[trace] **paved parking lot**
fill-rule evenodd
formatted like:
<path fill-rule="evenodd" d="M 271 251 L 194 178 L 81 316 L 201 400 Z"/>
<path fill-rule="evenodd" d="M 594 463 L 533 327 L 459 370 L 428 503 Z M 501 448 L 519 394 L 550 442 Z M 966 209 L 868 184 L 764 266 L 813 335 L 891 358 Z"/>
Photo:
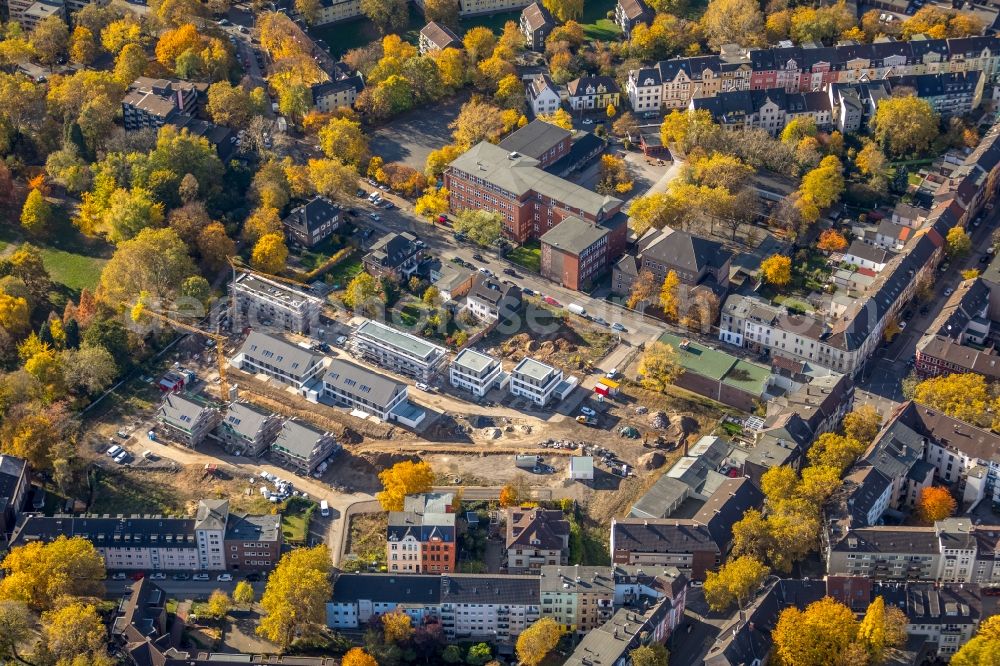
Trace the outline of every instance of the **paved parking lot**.
<path fill-rule="evenodd" d="M 468 99 L 468 93 L 462 93 L 431 107 L 415 110 L 404 114 L 373 133 L 370 144 L 372 154 L 381 155 L 385 162 L 401 162 L 422 172 L 429 153 L 452 142 L 451 130 L 448 126 L 458 115 L 462 106 Z"/>

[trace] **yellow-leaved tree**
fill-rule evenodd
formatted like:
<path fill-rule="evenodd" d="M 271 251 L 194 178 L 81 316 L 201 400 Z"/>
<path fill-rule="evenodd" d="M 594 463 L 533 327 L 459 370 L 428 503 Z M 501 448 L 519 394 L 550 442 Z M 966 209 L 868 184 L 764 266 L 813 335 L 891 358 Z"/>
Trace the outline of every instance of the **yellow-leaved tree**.
<path fill-rule="evenodd" d="M 536 666 L 541 663 L 550 652 L 557 646 L 562 632 L 557 622 L 552 617 L 543 617 L 521 632 L 516 643 L 516 652 L 520 662 L 526 666 Z"/>
<path fill-rule="evenodd" d="M 289 646 L 298 631 L 323 625 L 325 621 L 325 606 L 332 592 L 330 577 L 332 566 L 329 550 L 324 544 L 311 548 L 294 550 L 284 555 L 270 575 L 260 603 L 264 614 L 256 630 L 258 634 L 277 645 L 283 650 Z"/>
<path fill-rule="evenodd" d="M 888 649 L 902 645 L 907 640 L 906 625 L 908 621 L 903 611 L 893 605 L 886 605 L 883 597 L 879 595 L 869 605 L 859 627 L 858 634 L 858 642 L 864 647 L 868 654 L 872 664 L 878 664 L 883 662 Z"/>
<path fill-rule="evenodd" d="M 742 556 L 730 560 L 716 572 L 708 571 L 704 585 L 705 598 L 712 610 L 722 612 L 736 603 L 741 609 L 763 582 L 768 573 L 768 568 L 759 561 L 751 556 Z"/>
<path fill-rule="evenodd" d="M 345 654 L 341 661 L 341 666 L 378 666 L 378 662 L 374 658 L 359 647 L 354 647 Z"/>
<path fill-rule="evenodd" d="M 426 492 L 432 487 L 434 480 L 434 473 L 429 463 L 425 462 L 402 461 L 383 471 L 378 475 L 384 489 L 375 495 L 384 510 L 389 511 L 401 511 L 407 495 Z"/>
<path fill-rule="evenodd" d="M 978 423 L 985 413 L 990 399 L 989 391 L 983 376 L 976 373 L 954 373 L 930 378 L 919 383 L 915 388 L 914 399 L 921 404 L 941 411 L 954 418 L 974 423 Z"/>
<path fill-rule="evenodd" d="M 801 666 L 819 666 L 836 663 L 860 663 L 848 657 L 855 653 L 859 624 L 851 610 L 828 596 L 811 604 L 803 611 L 793 606 L 782 611 L 773 635 L 776 651 L 783 663 Z"/>
<path fill-rule="evenodd" d="M 679 304 L 678 295 L 679 279 L 675 271 L 671 270 L 667 274 L 661 287 L 659 299 L 660 305 L 666 318 L 670 321 L 677 321 Z"/>
<path fill-rule="evenodd" d="M 789 283 L 791 279 L 791 258 L 783 255 L 771 255 L 762 261 L 760 265 L 760 272 L 764 280 L 769 283 L 779 287 L 783 286 Z"/>
<path fill-rule="evenodd" d="M 381 621 L 383 632 L 383 637 L 386 643 L 395 643 L 397 644 L 405 642 L 413 636 L 414 630 L 410 616 L 405 613 L 400 609 L 381 615 Z"/>
<path fill-rule="evenodd" d="M 842 426 L 845 436 L 858 441 L 867 446 L 876 438 L 881 426 L 881 416 L 875 407 L 869 404 L 864 404 L 848 414 L 843 419 Z"/>
<path fill-rule="evenodd" d="M 47 664 L 68 664 L 85 663 L 91 666 L 100 666 L 114 664 L 107 652 L 106 630 L 95 606 L 75 600 L 56 609 L 42 613 L 41 619 L 41 639 L 36 656 L 36 663 Z"/>
<path fill-rule="evenodd" d="M 62 536 L 47 544 L 36 541 L 11 549 L 0 565 L 5 574 L 0 583 L 0 601 L 21 601 L 37 611 L 53 608 L 57 599 L 64 596 L 99 596 L 105 574 L 104 561 L 90 541 L 79 537 L 69 538 Z"/>
<path fill-rule="evenodd" d="M 284 270 L 288 255 L 288 251 L 283 234 L 271 233 L 260 238 L 254 246 L 251 258 L 251 264 L 256 269 L 268 274 L 277 274 Z"/>
<path fill-rule="evenodd" d="M 667 385 L 672 384 L 683 372 L 683 368 L 678 361 L 676 350 L 670 345 L 663 342 L 657 341 L 649 345 L 641 358 L 638 368 L 638 372 L 642 377 L 641 381 L 644 387 L 661 392 L 665 390 Z"/>

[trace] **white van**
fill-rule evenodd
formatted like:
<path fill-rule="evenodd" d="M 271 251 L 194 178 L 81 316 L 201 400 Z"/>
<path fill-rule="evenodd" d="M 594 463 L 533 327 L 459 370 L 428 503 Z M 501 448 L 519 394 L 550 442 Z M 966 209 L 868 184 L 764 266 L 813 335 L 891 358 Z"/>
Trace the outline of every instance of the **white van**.
<path fill-rule="evenodd" d="M 323 499 L 320 503 L 321 516 L 325 517 L 329 517 L 330 513 L 328 502 L 327 500 Z"/>

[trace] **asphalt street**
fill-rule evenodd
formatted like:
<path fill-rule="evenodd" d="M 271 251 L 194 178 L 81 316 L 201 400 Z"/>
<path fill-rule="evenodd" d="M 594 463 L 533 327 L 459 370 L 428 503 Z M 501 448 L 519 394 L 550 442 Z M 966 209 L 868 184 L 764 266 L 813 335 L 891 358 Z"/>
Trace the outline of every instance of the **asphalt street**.
<path fill-rule="evenodd" d="M 935 272 L 934 297 L 924 305 L 915 302 L 903 310 L 901 322 L 904 329 L 890 344 L 881 346 L 864 370 L 858 383 L 858 394 L 855 400 L 860 404 L 871 403 L 884 413 L 905 399 L 902 393 L 902 380 L 910 373 L 918 342 L 938 316 L 949 298 L 945 294 L 955 289 L 962 280 L 961 272 L 974 268 L 982 270 L 989 264 L 981 260 L 991 243 L 991 236 L 1000 219 L 1000 207 L 987 214 L 980 225 L 971 227 L 972 251 L 965 256 L 945 263 Z"/>
<path fill-rule="evenodd" d="M 627 330 L 621 337 L 632 344 L 643 343 L 658 335 L 666 328 L 662 322 L 599 299 L 592 298 L 583 293 L 564 288 L 499 257 L 495 251 L 456 241 L 449 227 L 431 223 L 415 214 L 412 205 L 406 200 L 387 192 L 381 192 L 383 198 L 391 200 L 397 207 L 391 210 L 375 207 L 366 200 L 357 199 L 350 205 L 360 213 L 353 221 L 358 226 L 374 229 L 378 233 L 410 231 L 426 243 L 428 253 L 444 262 L 450 261 L 452 257 L 458 257 L 478 267 L 487 268 L 503 279 L 511 280 L 519 286 L 553 298 L 563 306 L 575 303 L 581 304 L 591 316 L 601 317 L 610 323 L 620 322 Z M 517 273 L 516 278 L 502 274 L 503 268 L 513 268 Z M 361 182 L 360 186 L 368 192 L 376 191 L 369 183 Z M 375 211 L 380 218 L 377 222 L 368 215 Z M 483 257 L 482 262 L 473 258 L 477 253 Z"/>

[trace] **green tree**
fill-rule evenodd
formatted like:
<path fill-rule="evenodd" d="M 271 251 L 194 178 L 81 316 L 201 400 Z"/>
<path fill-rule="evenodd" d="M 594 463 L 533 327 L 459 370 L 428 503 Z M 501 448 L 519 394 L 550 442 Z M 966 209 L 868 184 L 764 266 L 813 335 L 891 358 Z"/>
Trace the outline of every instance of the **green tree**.
<path fill-rule="evenodd" d="M 142 291 L 148 292 L 158 299 L 168 300 L 177 293 L 185 279 L 196 272 L 186 245 L 171 228 L 156 229 L 147 228 L 142 230 L 132 239 L 119 243 L 115 252 L 103 268 L 99 285 L 99 294 L 109 303 L 121 305 L 133 303 Z"/>
<path fill-rule="evenodd" d="M 468 236 L 471 240 L 482 247 L 489 247 L 494 245 L 501 236 L 502 228 L 502 216 L 498 213 L 477 209 L 469 209 L 461 211 L 454 216 L 453 223 L 453 229 Z"/>
<path fill-rule="evenodd" d="M 379 286 L 377 281 L 369 274 L 363 271 L 355 276 L 346 288 L 342 298 L 346 306 L 352 310 L 359 313 L 370 311 L 371 303 L 376 297 L 379 291 Z"/>
<path fill-rule="evenodd" d="M 360 8 L 362 13 L 373 22 L 381 34 L 398 31 L 405 27 L 408 19 L 408 12 L 405 0 L 361 0 Z"/>

